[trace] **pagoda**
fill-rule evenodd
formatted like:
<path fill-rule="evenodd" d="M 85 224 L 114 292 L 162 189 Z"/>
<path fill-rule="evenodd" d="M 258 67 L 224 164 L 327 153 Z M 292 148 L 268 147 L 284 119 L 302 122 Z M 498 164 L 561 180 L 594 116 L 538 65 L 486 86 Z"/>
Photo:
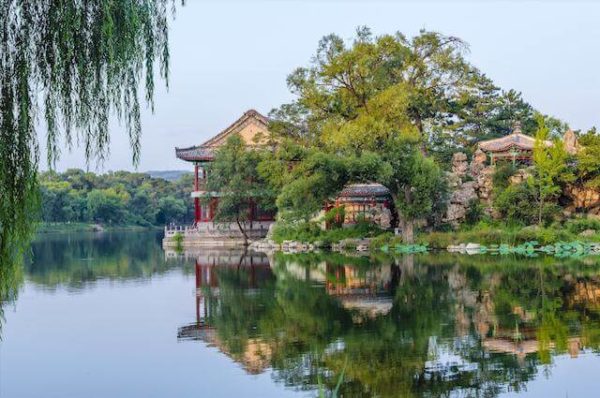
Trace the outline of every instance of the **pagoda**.
<path fill-rule="evenodd" d="M 207 182 L 210 177 L 209 164 L 214 161 L 218 149 L 225 144 L 228 138 L 233 135 L 239 135 L 249 149 L 263 147 L 269 143 L 270 133 L 268 129 L 269 119 L 253 109 L 246 112 L 238 119 L 228 127 L 202 144 L 184 148 L 175 148 L 176 157 L 193 165 L 194 169 L 194 186 L 191 195 L 194 201 L 194 224 L 190 227 L 166 227 L 164 237 L 169 238 L 178 233 L 182 233 L 185 239 L 184 244 L 196 240 L 206 240 L 210 245 L 211 238 L 217 237 L 217 243 L 227 239 L 218 240 L 219 236 L 235 241 L 237 227 L 224 223 L 214 223 L 219 198 L 221 193 L 207 191 Z M 249 233 L 254 238 L 264 237 L 270 224 L 274 219 L 274 213 L 263 211 L 254 204 L 248 213 L 247 221 L 250 225 Z"/>

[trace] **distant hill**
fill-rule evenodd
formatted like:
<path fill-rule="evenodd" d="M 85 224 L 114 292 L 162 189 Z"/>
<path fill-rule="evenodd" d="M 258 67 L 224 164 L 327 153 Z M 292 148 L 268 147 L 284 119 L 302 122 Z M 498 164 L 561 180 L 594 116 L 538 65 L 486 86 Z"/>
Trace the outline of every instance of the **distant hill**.
<path fill-rule="evenodd" d="M 191 171 L 181 170 L 172 170 L 156 171 L 152 170 L 154 171 L 148 171 L 145 173 L 149 175 L 153 178 L 160 178 L 164 179 L 168 181 L 173 181 L 177 180 L 183 176 L 183 175 L 192 174 L 192 172 Z"/>

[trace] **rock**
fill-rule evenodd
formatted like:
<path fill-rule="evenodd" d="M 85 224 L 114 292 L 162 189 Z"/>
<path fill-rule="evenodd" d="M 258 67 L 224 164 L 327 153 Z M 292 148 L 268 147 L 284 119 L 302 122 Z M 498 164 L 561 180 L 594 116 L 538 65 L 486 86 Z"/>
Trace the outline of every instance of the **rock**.
<path fill-rule="evenodd" d="M 462 177 L 466 175 L 468 168 L 467 155 L 461 152 L 453 153 L 452 162 L 452 173 Z"/>
<path fill-rule="evenodd" d="M 510 177 L 509 178 L 509 183 L 512 185 L 517 185 L 522 183 L 526 181 L 531 175 L 530 171 L 527 169 L 519 169 Z"/>
<path fill-rule="evenodd" d="M 450 199 L 450 203 L 460 204 L 464 205 L 468 207 L 469 203 L 473 200 L 478 198 L 476 190 L 476 182 L 472 181 L 468 181 L 460 185 L 456 191 L 452 192 Z"/>
<path fill-rule="evenodd" d="M 450 245 L 447 247 L 447 251 L 449 252 L 456 253 L 464 253 L 466 250 L 466 246 L 463 242 L 463 244 L 457 245 Z"/>
<path fill-rule="evenodd" d="M 481 246 L 480 244 L 474 243 L 468 243 L 465 247 L 466 250 L 480 250 Z"/>
<path fill-rule="evenodd" d="M 458 223 L 466 217 L 466 207 L 460 204 L 450 203 L 447 208 L 446 213 L 443 219 L 444 222 L 448 222 L 454 225 Z"/>
<path fill-rule="evenodd" d="M 576 134 L 572 131 L 574 130 L 569 129 L 564 135 L 563 139 L 564 145 L 566 152 L 570 154 L 570 155 L 574 155 L 578 153 L 580 151 L 581 147 L 579 143 Z"/>
<path fill-rule="evenodd" d="M 576 185 L 568 185 L 565 190 L 565 194 L 573 201 L 573 206 L 576 208 L 587 210 L 593 213 L 593 209 L 597 207 L 600 208 L 600 190 Z"/>
<path fill-rule="evenodd" d="M 462 182 L 462 180 L 460 176 L 454 173 L 447 172 L 446 177 L 449 189 L 454 189 L 458 187 Z"/>
<path fill-rule="evenodd" d="M 579 234 L 579 236 L 584 237 L 591 237 L 595 235 L 596 233 L 596 231 L 592 229 L 587 229 L 583 231 Z"/>
<path fill-rule="evenodd" d="M 374 215 L 373 213 L 372 221 L 381 228 L 386 230 L 392 228 L 392 215 L 391 210 L 383 206 L 379 207 L 379 206 L 374 209 Z"/>

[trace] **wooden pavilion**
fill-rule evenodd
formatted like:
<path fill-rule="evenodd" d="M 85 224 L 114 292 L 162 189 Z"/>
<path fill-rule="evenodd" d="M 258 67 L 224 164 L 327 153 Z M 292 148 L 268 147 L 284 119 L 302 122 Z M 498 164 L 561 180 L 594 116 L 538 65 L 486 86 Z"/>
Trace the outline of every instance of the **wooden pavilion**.
<path fill-rule="evenodd" d="M 522 133 L 520 123 L 516 123 L 513 132 L 506 136 L 495 139 L 479 142 L 477 151 L 486 155 L 492 165 L 500 161 L 510 161 L 514 163 L 531 164 L 533 156 L 533 151 L 535 144 L 535 138 L 526 135 Z M 553 144 L 549 141 L 544 141 L 545 145 L 550 146 Z"/>

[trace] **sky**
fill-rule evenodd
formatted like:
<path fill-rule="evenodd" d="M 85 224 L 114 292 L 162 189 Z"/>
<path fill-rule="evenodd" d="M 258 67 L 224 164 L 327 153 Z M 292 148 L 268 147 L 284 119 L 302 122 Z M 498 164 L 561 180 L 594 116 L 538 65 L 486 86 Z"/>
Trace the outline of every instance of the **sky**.
<path fill-rule="evenodd" d="M 592 126 L 600 126 L 600 75 L 597 68 L 600 63 L 600 2 L 586 1 L 427 1 L 360 1 L 224 0 L 218 1 L 186 0 L 186 5 L 179 8 L 170 26 L 171 66 L 168 91 L 163 82 L 157 82 L 154 114 L 147 108 L 142 111 L 142 150 L 140 163 L 136 169 L 131 160 L 132 154 L 124 128 L 115 121 L 111 122 L 111 155 L 102 166 L 87 165 L 81 147 L 63 153 L 55 168 L 60 171 L 75 167 L 100 172 L 115 170 L 188 170 L 191 166 L 175 157 L 174 148 L 200 144 L 225 128 L 249 109 L 255 109 L 264 114 L 293 98 L 286 85 L 286 76 L 297 67 L 308 65 L 322 36 L 332 32 L 351 40 L 357 27 L 367 25 L 375 35 L 400 31 L 411 37 L 423 29 L 459 37 L 470 45 L 469 60 L 502 88 L 521 91 L 524 98 L 540 111 L 568 122 L 572 128 L 586 130 Z M 46 132 L 41 129 L 39 139 L 43 143 Z M 42 160 L 46 155 L 42 145 Z"/>

